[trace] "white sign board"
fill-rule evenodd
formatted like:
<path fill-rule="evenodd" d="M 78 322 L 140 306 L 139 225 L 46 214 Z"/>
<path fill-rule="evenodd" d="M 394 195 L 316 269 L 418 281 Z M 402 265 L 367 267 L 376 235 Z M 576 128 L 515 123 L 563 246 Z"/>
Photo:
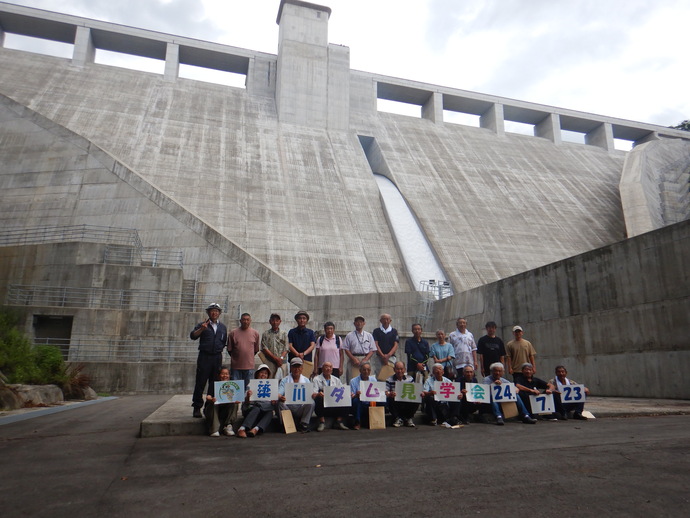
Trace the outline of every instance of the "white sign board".
<path fill-rule="evenodd" d="M 461 394 L 460 383 L 441 381 L 434 381 L 434 389 L 435 393 L 434 398 L 435 401 L 450 402 L 459 402 L 458 395 Z"/>
<path fill-rule="evenodd" d="M 466 383 L 465 387 L 467 391 L 465 395 L 467 402 L 491 404 L 491 385 L 475 383 Z"/>
<path fill-rule="evenodd" d="M 244 380 L 229 380 L 227 381 L 216 381 L 214 385 L 214 391 L 216 399 L 215 404 L 224 404 L 243 401 L 244 397 Z"/>
<path fill-rule="evenodd" d="M 422 399 L 421 396 L 421 392 L 423 392 L 423 383 L 416 383 L 397 381 L 395 383 L 395 402 L 402 402 L 421 403 Z"/>
<path fill-rule="evenodd" d="M 515 402 L 517 401 L 517 389 L 513 383 L 503 383 L 499 385 L 497 384 L 491 384 L 491 393 L 492 401 L 499 403 L 508 402 L 510 401 Z"/>
<path fill-rule="evenodd" d="M 370 381 L 360 381 L 360 401 L 365 402 L 385 402 L 386 398 L 385 394 L 386 388 L 386 383 L 377 381 L 372 382 Z"/>
<path fill-rule="evenodd" d="M 583 385 L 563 385 L 561 393 L 561 399 L 563 403 L 582 403 L 586 401 L 585 386 Z"/>
<path fill-rule="evenodd" d="M 555 412 L 555 406 L 554 399 L 552 394 L 544 394 L 536 395 L 530 394 L 529 398 L 532 411 L 531 414 L 551 414 Z"/>
<path fill-rule="evenodd" d="M 341 387 L 326 386 L 324 389 L 324 408 L 337 407 L 348 407 L 352 405 L 351 400 L 351 394 L 349 386 L 339 386 Z"/>
<path fill-rule="evenodd" d="M 251 392 L 250 401 L 274 401 L 278 399 L 279 391 L 279 380 L 275 379 L 251 379 L 249 382 L 249 389 Z"/>
<path fill-rule="evenodd" d="M 313 383 L 285 383 L 285 392 L 286 404 L 303 404 L 308 403 L 311 398 L 311 394 L 313 393 Z"/>

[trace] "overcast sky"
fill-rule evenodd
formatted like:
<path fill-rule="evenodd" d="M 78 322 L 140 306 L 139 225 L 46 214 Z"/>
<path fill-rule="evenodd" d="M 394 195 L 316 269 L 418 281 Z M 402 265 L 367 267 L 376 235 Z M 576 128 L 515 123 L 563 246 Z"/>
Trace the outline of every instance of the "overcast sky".
<path fill-rule="evenodd" d="M 690 103 L 687 84 L 689 61 L 686 36 L 690 2 L 684 0 L 325 0 L 318 2 L 333 9 L 329 24 L 329 41 L 350 47 L 351 68 L 365 71 L 615 117 L 668 126 L 690 118 Z M 8 2 L 273 53 L 277 52 L 278 28 L 275 21 L 280 0 L 15 0 Z"/>

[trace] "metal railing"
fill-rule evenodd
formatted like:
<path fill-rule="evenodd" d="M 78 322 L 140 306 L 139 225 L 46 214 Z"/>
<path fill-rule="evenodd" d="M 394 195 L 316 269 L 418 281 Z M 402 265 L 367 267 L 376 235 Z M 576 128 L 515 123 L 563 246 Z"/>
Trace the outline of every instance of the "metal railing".
<path fill-rule="evenodd" d="M 180 305 L 180 292 L 95 288 L 97 287 L 84 288 L 10 284 L 8 288 L 7 303 L 11 305 L 30 306 L 48 306 L 105 309 L 132 309 L 149 310 L 159 308 L 160 310 L 179 311 Z M 195 312 L 198 308 L 192 308 Z"/>
<path fill-rule="evenodd" d="M 83 340 L 73 339 L 69 340 L 69 345 L 65 345 L 65 340 L 56 338 L 35 339 L 35 344 L 60 346 L 67 361 L 75 362 L 196 362 L 198 351 L 198 342 L 189 340 L 154 342 L 150 340 L 132 339 L 87 339 Z"/>
<path fill-rule="evenodd" d="M 52 226 L 12 229 L 0 231 L 0 246 L 24 245 L 76 241 L 112 244 L 116 244 L 138 248 L 142 248 L 142 244 L 139 238 L 137 230 L 131 229 L 90 225 L 77 225 L 73 226 Z"/>
<path fill-rule="evenodd" d="M 114 264 L 136 266 L 168 267 L 169 266 L 182 268 L 184 261 L 184 255 L 182 250 L 166 250 L 155 248 L 143 248 L 139 249 L 131 247 L 126 247 L 108 244 L 105 249 L 104 254 L 104 264 Z"/>
<path fill-rule="evenodd" d="M 114 289 L 96 288 L 97 287 L 83 288 L 9 284 L 8 288 L 6 304 L 17 306 L 45 306 L 73 308 L 162 311 L 174 311 L 204 313 L 209 300 L 219 303 L 224 309 L 225 314 L 234 318 L 239 322 L 239 306 L 229 306 L 229 298 L 210 295 L 204 297 L 203 301 L 194 296 L 185 298 L 181 292 Z"/>
<path fill-rule="evenodd" d="M 143 248 L 137 229 L 132 229 L 90 225 L 76 225 L 74 226 L 52 226 L 11 229 L 0 232 L 0 246 L 14 246 L 69 242 L 85 242 L 106 244 L 103 261 L 107 264 L 139 265 L 159 267 L 171 267 L 182 268 L 184 263 L 184 254 L 182 250 L 171 250 L 156 248 Z"/>

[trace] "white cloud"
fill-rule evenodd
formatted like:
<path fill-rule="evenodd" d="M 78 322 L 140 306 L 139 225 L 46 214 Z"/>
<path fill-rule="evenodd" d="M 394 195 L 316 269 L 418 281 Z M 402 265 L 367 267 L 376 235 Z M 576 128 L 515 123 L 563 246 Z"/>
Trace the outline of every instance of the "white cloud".
<path fill-rule="evenodd" d="M 684 25 L 690 17 L 690 4 L 683 0 L 577 0 L 486 0 L 479 2 L 452 0 L 324 0 L 316 2 L 333 8 L 329 24 L 329 41 L 350 47 L 351 68 L 398 77 L 645 122 L 670 125 L 690 117 L 690 106 L 683 82 L 687 67 Z M 18 0 L 14 3 L 227 44 L 276 54 L 279 29 L 275 22 L 280 0 L 69 0 Z"/>

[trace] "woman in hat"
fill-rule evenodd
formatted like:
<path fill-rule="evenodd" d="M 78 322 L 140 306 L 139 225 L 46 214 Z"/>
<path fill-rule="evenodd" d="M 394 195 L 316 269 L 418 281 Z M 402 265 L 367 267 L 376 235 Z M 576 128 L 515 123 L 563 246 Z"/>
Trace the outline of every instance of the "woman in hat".
<path fill-rule="evenodd" d="M 249 401 L 252 391 L 247 389 L 246 394 L 245 404 L 243 408 L 243 414 L 246 416 L 236 435 L 240 438 L 254 437 L 265 431 L 273 418 L 274 406 L 270 401 Z M 255 379 L 268 379 L 270 375 L 270 368 L 265 364 L 261 364 L 255 373 Z"/>

